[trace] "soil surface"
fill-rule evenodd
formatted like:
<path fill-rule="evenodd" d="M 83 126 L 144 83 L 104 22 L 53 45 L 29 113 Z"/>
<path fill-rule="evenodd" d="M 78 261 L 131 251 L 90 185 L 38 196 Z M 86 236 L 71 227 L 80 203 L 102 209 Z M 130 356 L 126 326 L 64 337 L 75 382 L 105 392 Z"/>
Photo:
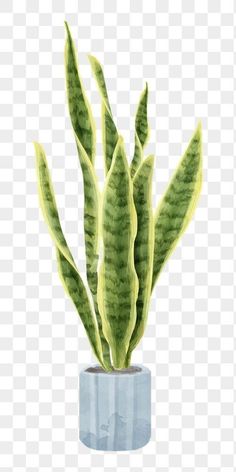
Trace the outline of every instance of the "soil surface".
<path fill-rule="evenodd" d="M 86 369 L 86 372 L 93 373 L 97 373 L 110 374 L 114 375 L 115 374 L 119 375 L 126 374 L 134 374 L 141 371 L 141 368 L 137 366 L 132 366 L 128 368 L 119 370 L 115 370 L 115 369 L 109 372 L 104 370 L 103 368 L 99 366 L 94 366 L 96 367 L 90 367 Z"/>

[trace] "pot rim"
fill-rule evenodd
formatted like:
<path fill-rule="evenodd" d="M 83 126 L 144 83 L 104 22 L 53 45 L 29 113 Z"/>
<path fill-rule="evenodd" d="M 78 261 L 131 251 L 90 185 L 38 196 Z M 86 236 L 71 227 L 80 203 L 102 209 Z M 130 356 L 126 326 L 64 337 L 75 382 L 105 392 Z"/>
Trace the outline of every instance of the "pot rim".
<path fill-rule="evenodd" d="M 151 372 L 149 368 L 140 364 L 133 364 L 129 367 L 134 368 L 138 368 L 139 370 L 131 372 L 124 372 L 130 368 L 112 371 L 102 371 L 94 372 L 88 371 L 88 369 L 93 368 L 100 368 L 102 367 L 98 364 L 90 364 L 92 365 L 88 365 L 81 370 L 79 374 L 88 375 L 93 375 L 105 377 L 134 377 L 139 376 L 145 373 L 150 374 Z"/>

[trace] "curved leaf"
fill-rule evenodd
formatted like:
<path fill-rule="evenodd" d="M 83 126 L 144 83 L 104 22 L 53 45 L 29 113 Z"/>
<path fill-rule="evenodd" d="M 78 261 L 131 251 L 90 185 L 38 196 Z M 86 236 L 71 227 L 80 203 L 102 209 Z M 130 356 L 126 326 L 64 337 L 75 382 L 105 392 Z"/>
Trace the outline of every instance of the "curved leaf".
<path fill-rule="evenodd" d="M 111 107 L 109 101 L 103 70 L 101 65 L 95 56 L 89 55 L 88 56 L 88 57 L 92 70 L 94 76 L 96 80 L 101 97 L 106 107 L 110 112 L 111 114 Z"/>
<path fill-rule="evenodd" d="M 109 369 L 111 366 L 109 348 L 109 346 L 103 334 L 101 318 L 98 307 L 97 298 L 97 272 L 99 252 L 99 224 L 100 206 L 99 202 L 100 198 L 96 174 L 87 154 L 76 135 L 76 142 L 83 176 L 84 190 L 84 230 L 85 240 L 86 262 L 86 268 L 88 284 L 91 291 L 94 303 L 95 312 L 98 324 L 99 334 L 101 339 L 104 361 Z"/>
<path fill-rule="evenodd" d="M 103 359 L 101 342 L 99 337 L 97 328 L 92 310 L 87 293 L 86 289 L 79 274 L 63 255 L 58 248 L 56 248 L 57 262 L 58 266 L 58 270 L 62 284 L 67 294 L 69 295 L 75 306 L 86 331 L 89 340 L 95 354 L 101 365 L 106 369 L 109 369 Z"/>
<path fill-rule="evenodd" d="M 135 122 L 135 129 L 142 147 L 143 147 L 143 149 L 147 142 L 149 135 L 148 119 L 147 114 L 148 91 L 148 90 L 148 86 L 147 82 L 144 90 L 141 95 L 137 110 Z"/>
<path fill-rule="evenodd" d="M 141 145 L 140 141 L 136 132 L 135 133 L 135 144 L 134 155 L 130 165 L 130 169 L 131 177 L 133 178 L 139 167 L 141 163 L 143 156 L 143 149 Z"/>
<path fill-rule="evenodd" d="M 135 239 L 134 252 L 135 269 L 139 280 L 139 290 L 136 304 L 137 312 L 136 324 L 130 340 L 126 363 L 127 368 L 130 362 L 130 357 L 133 350 L 139 342 L 144 332 L 146 323 L 150 298 L 152 279 L 153 253 L 154 243 L 154 226 L 152 206 L 152 184 L 154 157 L 150 155 L 143 161 L 135 175 L 133 182 L 134 192 L 134 202 L 136 210 L 138 223 L 137 234 Z"/>
<path fill-rule="evenodd" d="M 103 331 L 111 349 L 114 368 L 121 368 L 124 366 L 125 358 L 131 336 L 135 325 L 136 317 L 136 302 L 138 291 L 138 279 L 135 271 L 133 254 L 134 248 L 134 244 L 137 228 L 137 219 L 133 199 L 133 190 L 127 161 L 124 148 L 123 141 L 119 139 L 115 150 L 111 167 L 107 176 L 103 199 L 102 217 L 103 253 L 103 258 L 98 277 L 98 302 L 103 324 Z"/>
<path fill-rule="evenodd" d="M 113 155 L 118 139 L 118 133 L 114 122 L 110 105 L 102 67 L 98 60 L 94 56 L 88 55 L 89 59 L 94 77 L 95 77 L 102 100 L 102 128 L 103 142 L 105 161 L 105 166 L 106 174 L 109 170 L 111 165 Z"/>
<path fill-rule="evenodd" d="M 65 46 L 65 62 L 66 80 L 68 103 L 71 120 L 74 131 L 86 152 L 91 162 L 93 162 L 95 150 L 95 126 L 92 114 L 79 74 L 75 48 L 73 41 L 67 22 L 65 24 L 67 34 L 67 38 Z"/>
<path fill-rule="evenodd" d="M 65 23 L 67 33 L 67 37 L 65 49 L 65 63 L 68 101 L 71 120 L 75 133 L 77 148 L 83 176 L 84 188 L 84 228 L 86 256 L 86 267 L 88 284 L 93 296 L 94 305 L 102 346 L 103 354 L 108 366 L 111 366 L 109 359 L 109 347 L 103 334 L 100 316 L 97 303 L 97 272 L 98 254 L 99 194 L 96 176 L 94 171 L 93 164 L 95 145 L 95 127 L 94 122 L 88 102 L 85 95 L 81 80 L 79 75 L 74 45 L 68 25 Z"/>
<path fill-rule="evenodd" d="M 135 121 L 135 144 L 134 155 L 130 167 L 131 176 L 134 176 L 141 162 L 143 155 L 143 150 L 147 142 L 149 135 L 149 130 L 147 113 L 148 91 L 148 87 L 147 82 L 145 88 L 141 95 L 137 109 Z"/>
<path fill-rule="evenodd" d="M 186 228 L 190 220 L 195 209 L 198 198 L 200 193 L 202 180 L 202 154 L 201 149 L 202 145 L 201 134 L 201 125 L 199 124 L 190 142 L 190 143 L 177 168 L 155 214 L 155 231 L 154 254 L 152 285 L 152 289 L 166 261 L 175 247 L 180 237 Z"/>
<path fill-rule="evenodd" d="M 52 185 L 49 170 L 47 165 L 46 158 L 43 148 L 39 143 L 35 143 L 36 161 L 38 188 L 40 204 L 44 217 L 53 240 L 55 244 L 57 253 L 58 269 L 65 288 L 74 303 L 85 329 L 94 352 L 100 363 L 104 366 L 101 349 L 101 344 L 96 324 L 85 286 L 79 274 L 68 246 L 63 233 L 60 222 Z"/>

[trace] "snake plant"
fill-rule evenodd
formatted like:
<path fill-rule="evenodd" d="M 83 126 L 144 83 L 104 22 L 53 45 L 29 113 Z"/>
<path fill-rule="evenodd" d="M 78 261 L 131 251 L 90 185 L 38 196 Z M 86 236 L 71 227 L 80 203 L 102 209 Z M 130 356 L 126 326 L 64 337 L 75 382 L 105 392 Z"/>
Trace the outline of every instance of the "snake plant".
<path fill-rule="evenodd" d="M 132 352 L 142 338 L 147 320 L 150 296 L 161 271 L 192 216 L 200 193 L 202 177 L 201 134 L 201 124 L 198 125 L 161 201 L 155 212 L 152 207 L 152 183 L 154 160 L 153 155 L 145 156 L 144 151 L 149 135 L 147 111 L 148 95 L 148 86 L 146 85 L 138 103 L 135 120 L 135 142 L 133 156 L 129 165 L 123 140 L 117 129 L 109 100 L 102 67 L 95 57 L 89 56 L 92 71 L 96 81 L 101 98 L 101 110 L 105 173 L 106 177 L 103 191 L 100 195 L 94 164 L 96 146 L 95 125 L 92 113 L 79 73 L 76 52 L 68 25 L 65 23 L 66 28 L 65 63 L 66 83 L 69 111 L 83 177 L 84 191 L 84 225 L 87 283 L 83 281 L 67 243 L 61 226 L 52 184 L 44 150 L 40 143 L 35 143 L 38 189 L 42 211 L 55 245 L 59 274 L 65 289 L 74 304 L 83 324 L 95 355 L 103 369 L 107 370 L 127 368 L 130 364 Z"/>

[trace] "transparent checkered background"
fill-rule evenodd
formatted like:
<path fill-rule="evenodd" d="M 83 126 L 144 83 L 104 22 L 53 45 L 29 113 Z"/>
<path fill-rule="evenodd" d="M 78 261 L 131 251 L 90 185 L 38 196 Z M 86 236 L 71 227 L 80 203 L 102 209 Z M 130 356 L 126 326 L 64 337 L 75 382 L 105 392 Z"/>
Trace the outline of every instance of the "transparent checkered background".
<path fill-rule="evenodd" d="M 0 2 L 0 139 L 1 291 L 0 342 L 0 472 L 46 471 L 63 472 L 113 471 L 206 472 L 232 472 L 236 470 L 235 445 L 235 321 L 234 304 L 235 186 L 235 44 L 236 7 L 234 0 L 183 0 L 145 0 L 94 0 L 14 1 Z M 69 243 L 83 275 L 85 266 L 82 217 L 83 211 L 82 181 L 66 105 L 63 58 L 65 18 L 69 23 L 78 45 L 81 70 L 98 126 L 96 165 L 101 184 L 103 180 L 100 117 L 100 101 L 86 54 L 92 52 L 104 65 L 113 111 L 130 156 L 133 150 L 134 114 L 139 95 L 147 79 L 150 88 L 149 114 L 152 133 L 147 151 L 157 155 L 152 201 L 155 207 L 199 119 L 203 122 L 204 158 L 204 182 L 201 199 L 194 218 L 159 280 L 153 295 L 145 337 L 133 357 L 133 361 L 143 363 L 152 370 L 152 440 L 142 449 L 134 452 L 104 453 L 87 449 L 78 441 L 78 375 L 81 368 L 95 361 L 75 309 L 65 295 L 57 274 L 54 249 L 38 205 L 32 141 L 37 140 L 44 144 L 52 174 L 63 226 Z"/>

